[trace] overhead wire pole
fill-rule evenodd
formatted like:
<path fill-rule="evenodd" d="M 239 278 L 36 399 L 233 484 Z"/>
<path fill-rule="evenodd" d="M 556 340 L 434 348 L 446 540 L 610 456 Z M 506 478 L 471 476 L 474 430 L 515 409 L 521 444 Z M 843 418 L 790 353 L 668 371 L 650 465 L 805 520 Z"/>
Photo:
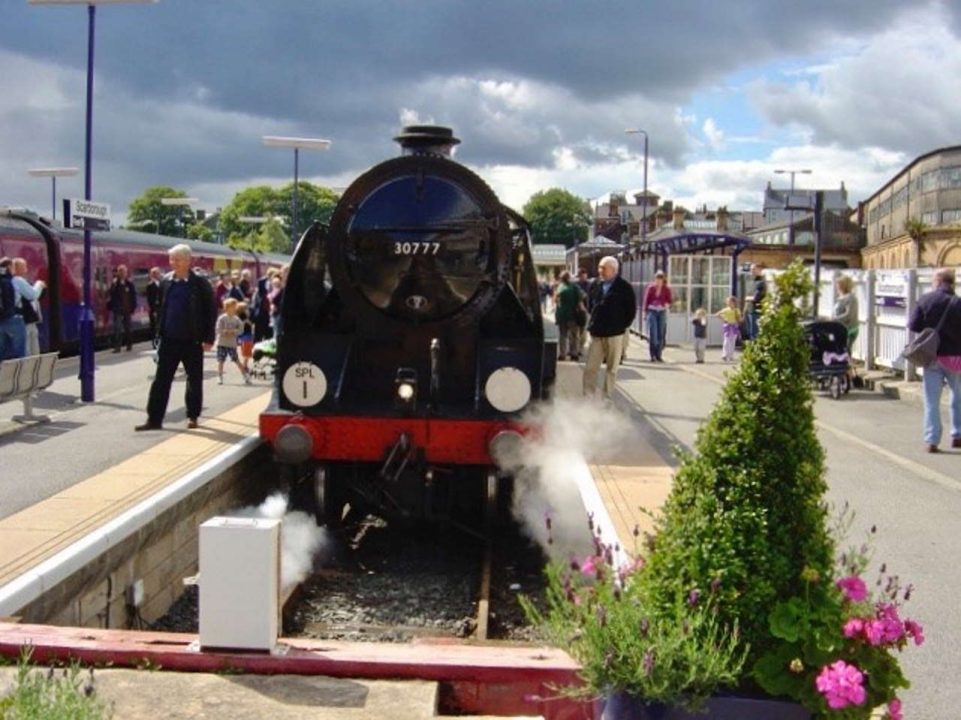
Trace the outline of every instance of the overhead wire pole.
<path fill-rule="evenodd" d="M 28 172 L 31 176 L 38 177 L 50 177 L 52 181 L 52 212 L 51 219 L 56 220 L 56 181 L 57 177 L 70 177 L 78 174 L 80 168 L 74 167 L 56 167 L 54 168 L 41 168 L 29 169 Z"/>
<path fill-rule="evenodd" d="M 298 192 L 299 170 L 299 149 L 328 150 L 332 143 L 328 139 L 279 136 L 262 136 L 263 144 L 268 147 L 292 148 L 294 152 L 294 176 L 292 198 L 291 235 L 292 248 L 296 246 L 298 229 Z"/>
<path fill-rule="evenodd" d="M 94 327 L 95 320 L 92 304 L 92 283 L 91 232 L 85 221 L 83 237 L 83 292 L 79 326 L 80 356 L 79 378 L 81 382 L 81 401 L 92 403 L 95 399 Z M 85 190 L 84 199 L 88 202 L 92 201 L 92 132 L 95 32 L 96 4 L 152 4 L 158 0 L 28 0 L 28 4 L 41 5 L 49 4 L 70 5 L 88 5 L 88 38 L 85 127 Z"/>
<path fill-rule="evenodd" d="M 795 188 L 795 176 L 798 174 L 811 174 L 813 170 L 809 169 L 788 170 L 782 169 L 774 169 L 775 174 L 790 174 L 790 195 L 792 195 Z M 789 210 L 789 226 L 788 230 L 789 236 L 789 246 L 794 246 L 794 210 Z"/>
<path fill-rule="evenodd" d="M 640 234 L 642 247 L 646 240 L 646 228 L 647 224 L 646 217 L 647 204 L 648 200 L 647 194 L 648 190 L 648 168 L 649 142 L 648 133 L 642 129 L 633 128 L 625 130 L 627 135 L 642 134 L 644 138 L 643 186 L 642 205 L 642 215 L 640 227 Z"/>

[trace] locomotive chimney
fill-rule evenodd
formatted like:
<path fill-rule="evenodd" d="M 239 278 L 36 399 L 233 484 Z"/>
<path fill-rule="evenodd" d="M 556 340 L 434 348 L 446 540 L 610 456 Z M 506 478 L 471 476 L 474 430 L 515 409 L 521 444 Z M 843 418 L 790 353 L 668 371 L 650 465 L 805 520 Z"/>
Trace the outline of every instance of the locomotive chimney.
<path fill-rule="evenodd" d="M 402 128 L 401 133 L 393 139 L 402 146 L 402 155 L 432 154 L 450 157 L 453 147 L 461 142 L 454 136 L 451 128 L 439 126 L 421 125 L 412 125 Z"/>

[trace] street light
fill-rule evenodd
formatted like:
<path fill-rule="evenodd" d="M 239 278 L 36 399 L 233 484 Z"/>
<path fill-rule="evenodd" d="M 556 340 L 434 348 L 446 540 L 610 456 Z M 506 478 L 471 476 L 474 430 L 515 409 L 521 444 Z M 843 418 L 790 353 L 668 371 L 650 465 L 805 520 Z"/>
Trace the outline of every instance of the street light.
<path fill-rule="evenodd" d="M 646 215 L 647 202 L 648 162 L 648 134 L 645 130 L 636 128 L 624 130 L 627 135 L 642 134 L 644 137 L 644 163 L 642 212 L 641 233 L 641 238 L 642 250 L 646 240 L 646 228 L 647 224 Z"/>
<path fill-rule="evenodd" d="M 292 245 L 296 245 L 298 226 L 298 191 L 299 149 L 327 150 L 331 145 L 331 141 L 326 139 L 277 136 L 262 136 L 263 144 L 268 147 L 292 148 L 294 152 L 294 179 L 292 199 L 292 214 L 291 231 Z"/>
<path fill-rule="evenodd" d="M 92 279 L 91 238 L 90 229 L 85 226 L 84 231 L 83 262 L 83 292 L 79 331 L 80 347 L 80 364 L 79 375 L 81 383 L 81 400 L 85 402 L 95 401 L 94 326 L 94 316 L 92 308 Z M 86 89 L 85 150 L 85 200 L 92 201 L 92 132 L 94 39 L 95 35 L 95 13 L 97 4 L 153 4 L 158 0 L 27 0 L 30 5 L 88 5 L 88 43 Z"/>
<path fill-rule="evenodd" d="M 795 199 L 791 195 L 785 203 L 785 209 L 792 211 L 796 209 L 801 210 L 813 211 L 814 249 L 814 282 L 812 312 L 813 319 L 817 320 L 819 309 L 820 282 L 822 235 L 822 221 L 824 197 L 824 190 L 815 190 L 813 200 L 809 197 Z"/>
<path fill-rule="evenodd" d="M 160 203 L 165 206 L 172 207 L 177 207 L 177 218 L 182 237 L 186 237 L 185 229 L 183 225 L 183 215 L 184 207 L 188 207 L 199 202 L 199 198 L 189 197 L 172 197 L 170 198 L 161 198 Z M 159 223 L 158 225 L 158 233 L 159 231 Z"/>
<path fill-rule="evenodd" d="M 56 220 L 56 177 L 68 177 L 75 176 L 80 170 L 76 167 L 59 167 L 57 168 L 43 168 L 29 169 L 28 172 L 31 176 L 38 177 L 50 177 L 52 181 L 52 220 Z"/>
<path fill-rule="evenodd" d="M 795 175 L 800 174 L 812 174 L 812 169 L 794 169 L 790 170 L 780 169 L 775 169 L 773 174 L 789 174 L 791 179 L 790 182 L 790 194 L 793 195 L 795 184 Z M 794 246 L 794 229 L 793 220 L 794 210 L 789 210 L 789 226 L 788 230 L 789 238 L 789 246 Z"/>

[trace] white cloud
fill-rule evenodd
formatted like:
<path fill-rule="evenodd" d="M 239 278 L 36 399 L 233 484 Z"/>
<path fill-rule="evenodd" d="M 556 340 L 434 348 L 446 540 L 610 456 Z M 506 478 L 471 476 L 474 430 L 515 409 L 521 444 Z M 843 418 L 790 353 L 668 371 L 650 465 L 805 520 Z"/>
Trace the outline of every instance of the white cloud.
<path fill-rule="evenodd" d="M 870 147 L 896 148 L 914 155 L 958 142 L 961 117 L 956 78 L 961 74 L 961 46 L 949 30 L 946 7 L 939 3 L 932 3 L 925 8 L 903 16 L 898 23 L 865 41 L 857 50 L 820 67 L 809 67 L 803 81 L 759 81 L 750 90 L 753 102 L 770 121 L 781 126 L 805 127 L 813 143 L 828 145 L 835 143 L 849 148 Z"/>
<path fill-rule="evenodd" d="M 713 118 L 707 118 L 704 123 L 702 129 L 704 134 L 707 139 L 708 145 L 712 150 L 718 151 L 722 150 L 726 147 L 725 134 L 717 125 Z"/>

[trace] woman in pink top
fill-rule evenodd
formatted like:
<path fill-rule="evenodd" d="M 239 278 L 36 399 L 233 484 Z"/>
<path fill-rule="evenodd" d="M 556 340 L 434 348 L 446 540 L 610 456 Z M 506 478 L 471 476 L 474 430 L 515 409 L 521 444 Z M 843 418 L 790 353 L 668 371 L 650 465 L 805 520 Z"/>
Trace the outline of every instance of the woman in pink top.
<path fill-rule="evenodd" d="M 642 306 L 642 312 L 646 318 L 651 362 L 663 362 L 662 353 L 666 340 L 667 313 L 672 301 L 672 294 L 663 271 L 658 271 L 655 275 L 654 281 L 648 285 L 645 291 Z"/>

